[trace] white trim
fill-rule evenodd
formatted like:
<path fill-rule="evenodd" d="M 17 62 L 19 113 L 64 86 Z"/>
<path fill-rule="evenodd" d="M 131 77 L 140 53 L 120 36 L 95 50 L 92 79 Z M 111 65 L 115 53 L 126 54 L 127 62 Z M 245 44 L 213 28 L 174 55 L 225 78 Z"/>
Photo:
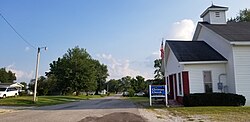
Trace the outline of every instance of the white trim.
<path fill-rule="evenodd" d="M 227 63 L 227 61 L 191 61 L 189 62 L 178 62 L 181 64 L 208 64 L 221 63 Z"/>
<path fill-rule="evenodd" d="M 250 40 L 248 41 L 246 41 L 242 42 L 244 41 L 234 42 L 230 42 L 230 44 L 235 45 L 250 45 Z"/>
<path fill-rule="evenodd" d="M 183 83 L 182 72 L 179 72 L 178 74 L 177 72 L 177 96 L 184 96 L 183 93 L 184 95 L 183 88 Z M 182 93 L 180 95 L 179 89 L 180 91 L 179 84 L 179 73 L 180 73 L 180 76 L 181 88 Z"/>

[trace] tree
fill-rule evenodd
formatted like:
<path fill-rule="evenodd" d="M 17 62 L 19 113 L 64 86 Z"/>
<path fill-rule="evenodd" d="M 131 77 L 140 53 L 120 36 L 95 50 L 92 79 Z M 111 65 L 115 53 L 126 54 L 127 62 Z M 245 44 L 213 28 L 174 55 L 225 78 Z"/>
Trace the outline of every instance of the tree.
<path fill-rule="evenodd" d="M 121 80 L 110 79 L 112 80 L 110 80 L 106 83 L 108 92 L 113 92 L 117 93 L 122 91 L 121 85 L 122 87 L 121 82 L 118 82 Z"/>
<path fill-rule="evenodd" d="M 138 92 L 146 90 L 147 86 L 145 80 L 146 79 L 141 76 L 136 76 L 136 78 L 132 78 L 131 82 L 131 86 L 135 92 Z"/>
<path fill-rule="evenodd" d="M 131 77 L 129 76 L 125 76 L 127 77 L 123 77 L 117 81 L 121 82 L 121 86 L 123 89 L 123 91 L 128 91 L 129 88 L 131 88 Z"/>
<path fill-rule="evenodd" d="M 3 83 L 12 83 L 15 81 L 13 80 L 17 80 L 16 79 L 15 73 L 14 73 L 10 71 L 6 71 L 6 69 L 5 68 L 1 68 L 0 71 L 0 82 Z"/>
<path fill-rule="evenodd" d="M 250 22 L 250 9 L 247 9 L 247 8 L 243 10 L 240 10 L 239 15 L 238 15 L 234 18 L 229 19 L 228 21 L 231 22 Z"/>
<path fill-rule="evenodd" d="M 96 60 L 92 59 L 91 57 L 85 49 L 77 47 L 70 49 L 64 54 L 62 58 L 58 58 L 58 60 L 57 61 L 53 61 L 50 65 L 50 72 L 46 74 L 49 77 L 53 76 L 55 81 L 56 81 L 56 85 L 59 89 L 62 95 L 63 94 L 75 92 L 76 92 L 76 95 L 80 95 L 78 94 L 82 91 L 88 92 L 91 91 L 95 91 L 97 88 L 97 80 L 101 80 L 99 81 L 102 82 L 106 79 L 107 75 L 107 68 L 106 66 L 101 64 Z"/>
<path fill-rule="evenodd" d="M 97 60 L 93 60 L 93 61 L 95 64 L 96 76 L 97 86 L 96 90 L 96 94 L 99 94 L 97 93 L 105 88 L 106 77 L 107 78 L 109 76 L 107 66 L 103 64 L 102 64 Z"/>
<path fill-rule="evenodd" d="M 41 75 L 38 79 L 37 84 L 37 95 L 41 96 L 42 95 L 47 95 L 50 87 L 48 81 L 46 77 L 42 76 Z M 32 79 L 28 85 L 30 90 L 33 91 L 34 89 L 35 79 Z"/>
<path fill-rule="evenodd" d="M 163 73 L 161 71 L 162 59 L 157 59 L 154 61 L 154 65 L 155 71 L 154 70 L 155 77 L 153 78 L 158 79 L 162 79 L 163 77 Z"/>
<path fill-rule="evenodd" d="M 25 91 L 27 90 L 27 83 L 25 82 L 20 82 L 20 85 L 21 83 L 24 87 L 21 89 Z"/>

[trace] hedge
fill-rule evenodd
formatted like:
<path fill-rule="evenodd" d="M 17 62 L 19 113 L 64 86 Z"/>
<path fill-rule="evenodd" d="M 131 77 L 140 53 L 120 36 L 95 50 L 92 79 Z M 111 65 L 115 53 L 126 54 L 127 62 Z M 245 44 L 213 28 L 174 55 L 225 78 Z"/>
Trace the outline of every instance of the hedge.
<path fill-rule="evenodd" d="M 185 95 L 183 99 L 184 106 L 244 106 L 246 101 L 245 97 L 242 95 L 235 94 L 229 93 L 195 93 L 193 94 Z"/>

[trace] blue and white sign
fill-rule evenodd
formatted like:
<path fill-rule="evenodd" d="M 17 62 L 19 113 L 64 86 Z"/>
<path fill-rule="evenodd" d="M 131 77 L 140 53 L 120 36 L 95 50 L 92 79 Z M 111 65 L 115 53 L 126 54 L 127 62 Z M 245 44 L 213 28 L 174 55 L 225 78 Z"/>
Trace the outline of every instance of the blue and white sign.
<path fill-rule="evenodd" d="M 151 94 L 152 96 L 157 95 L 162 96 L 160 95 L 165 96 L 166 91 L 165 90 L 165 85 L 154 85 L 156 86 L 151 86 Z"/>
<path fill-rule="evenodd" d="M 149 93 L 150 101 L 150 106 L 152 106 L 152 98 L 165 98 L 166 106 L 168 105 L 167 92 L 166 94 L 167 86 L 165 85 L 149 85 L 149 91 L 150 95 Z"/>

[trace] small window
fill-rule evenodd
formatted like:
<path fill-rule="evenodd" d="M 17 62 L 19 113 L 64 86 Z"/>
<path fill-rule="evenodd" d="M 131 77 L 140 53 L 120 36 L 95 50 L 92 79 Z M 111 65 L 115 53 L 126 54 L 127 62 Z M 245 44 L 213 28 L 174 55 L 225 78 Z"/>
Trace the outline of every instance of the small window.
<path fill-rule="evenodd" d="M 181 96 L 183 95 L 182 79 L 181 74 L 181 73 L 178 73 L 178 95 Z"/>
<path fill-rule="evenodd" d="M 218 17 L 220 17 L 220 12 L 215 12 L 215 16 Z"/>
<path fill-rule="evenodd" d="M 212 85 L 213 87 L 212 83 L 212 80 L 211 71 L 204 71 L 203 74 L 204 85 L 205 93 L 212 93 L 213 92 Z"/>

